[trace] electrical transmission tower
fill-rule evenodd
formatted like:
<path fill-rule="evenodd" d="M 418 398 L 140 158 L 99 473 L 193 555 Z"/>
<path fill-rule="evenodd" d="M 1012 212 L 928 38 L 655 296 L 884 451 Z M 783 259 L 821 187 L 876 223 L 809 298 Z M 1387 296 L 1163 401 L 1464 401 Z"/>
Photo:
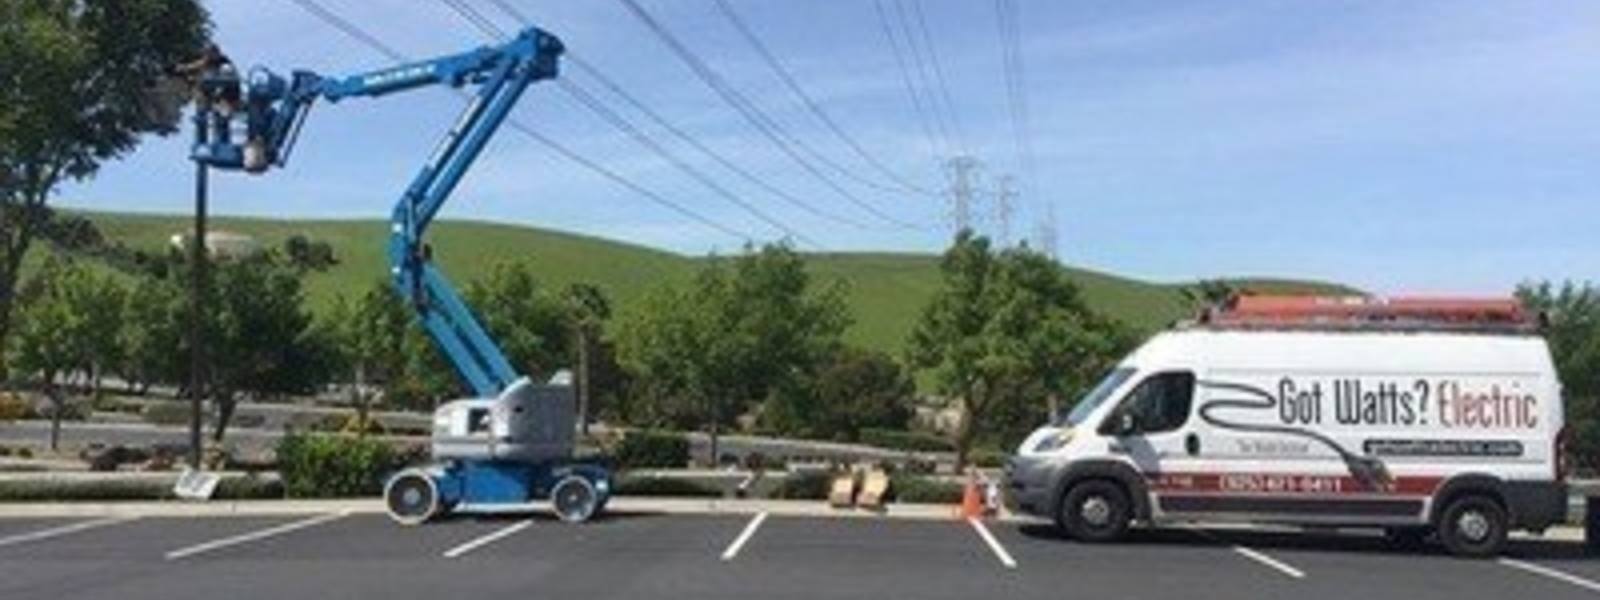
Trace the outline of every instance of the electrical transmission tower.
<path fill-rule="evenodd" d="M 995 200 L 996 237 L 1000 247 L 1010 246 L 1012 242 L 1011 228 L 1015 207 L 1015 202 L 1019 195 L 1015 185 L 1015 178 L 1010 175 L 1005 175 L 998 178 Z"/>
<path fill-rule="evenodd" d="M 951 220 L 952 228 L 956 233 L 973 227 L 973 210 L 977 195 L 979 161 L 969 156 L 956 156 L 946 161 L 945 168 L 949 183 L 947 192 L 951 205 Z"/>
<path fill-rule="evenodd" d="M 1039 245 L 1039 250 L 1052 259 L 1059 260 L 1058 251 L 1057 229 L 1054 205 L 1047 202 L 1041 203 L 1043 212 L 1037 225 L 1036 235 Z"/>

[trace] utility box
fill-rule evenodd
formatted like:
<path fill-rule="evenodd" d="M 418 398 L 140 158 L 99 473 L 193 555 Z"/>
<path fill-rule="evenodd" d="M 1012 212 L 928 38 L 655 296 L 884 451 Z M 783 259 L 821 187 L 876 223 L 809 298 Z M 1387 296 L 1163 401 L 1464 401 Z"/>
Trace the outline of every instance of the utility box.
<path fill-rule="evenodd" d="M 432 454 L 435 459 L 504 460 L 531 462 L 568 458 L 572 455 L 576 414 L 572 386 L 533 383 L 523 378 L 493 399 L 465 399 L 448 402 L 435 410 L 432 440 Z"/>

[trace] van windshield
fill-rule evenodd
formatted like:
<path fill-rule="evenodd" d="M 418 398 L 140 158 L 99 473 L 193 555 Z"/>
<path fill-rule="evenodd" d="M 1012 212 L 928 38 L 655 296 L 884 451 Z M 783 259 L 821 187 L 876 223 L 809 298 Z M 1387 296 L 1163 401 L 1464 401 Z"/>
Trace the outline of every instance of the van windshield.
<path fill-rule="evenodd" d="M 1095 409 L 1106 401 L 1114 391 L 1134 373 L 1134 369 L 1126 367 L 1119 367 L 1110 372 L 1072 407 L 1070 411 L 1060 411 L 1052 421 L 1052 425 L 1058 427 L 1076 426 L 1089 416 Z"/>

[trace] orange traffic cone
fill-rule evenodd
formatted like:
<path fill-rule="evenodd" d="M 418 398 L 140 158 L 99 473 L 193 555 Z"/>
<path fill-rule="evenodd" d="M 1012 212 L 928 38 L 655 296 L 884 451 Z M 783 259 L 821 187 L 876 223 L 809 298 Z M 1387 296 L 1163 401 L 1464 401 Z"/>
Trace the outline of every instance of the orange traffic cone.
<path fill-rule="evenodd" d="M 964 488 L 962 501 L 958 517 L 963 519 L 978 518 L 984 516 L 984 504 L 981 491 L 975 479 L 970 474 Z"/>

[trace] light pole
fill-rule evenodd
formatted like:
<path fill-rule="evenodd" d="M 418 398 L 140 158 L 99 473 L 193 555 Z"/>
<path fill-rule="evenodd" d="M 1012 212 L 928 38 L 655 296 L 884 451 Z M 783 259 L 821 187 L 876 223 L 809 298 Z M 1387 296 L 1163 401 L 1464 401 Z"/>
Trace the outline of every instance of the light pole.
<path fill-rule="evenodd" d="M 208 254 L 206 249 L 208 188 L 208 167 L 204 161 L 196 161 L 194 232 L 189 246 L 191 269 L 190 309 L 188 334 L 190 347 L 190 382 L 191 410 L 189 428 L 189 462 L 191 468 L 198 470 L 201 465 L 203 436 L 201 431 L 203 406 L 206 386 L 206 365 L 204 324 L 206 315 Z M 209 99 L 203 97 L 197 104 L 195 120 L 197 146 L 204 146 L 209 140 L 209 123 L 212 113 Z"/>

